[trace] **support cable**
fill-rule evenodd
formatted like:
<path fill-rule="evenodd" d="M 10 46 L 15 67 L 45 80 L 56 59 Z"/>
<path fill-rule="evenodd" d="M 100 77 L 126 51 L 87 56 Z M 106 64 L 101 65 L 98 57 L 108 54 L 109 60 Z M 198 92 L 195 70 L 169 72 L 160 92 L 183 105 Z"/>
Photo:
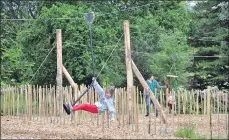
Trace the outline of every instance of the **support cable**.
<path fill-rule="evenodd" d="M 49 52 L 46 56 L 42 63 L 41 64 L 32 77 L 29 81 L 29 83 L 30 83 L 39 70 L 42 66 L 48 57 L 49 55 L 55 47 L 56 43 L 54 43 L 53 46 Z"/>

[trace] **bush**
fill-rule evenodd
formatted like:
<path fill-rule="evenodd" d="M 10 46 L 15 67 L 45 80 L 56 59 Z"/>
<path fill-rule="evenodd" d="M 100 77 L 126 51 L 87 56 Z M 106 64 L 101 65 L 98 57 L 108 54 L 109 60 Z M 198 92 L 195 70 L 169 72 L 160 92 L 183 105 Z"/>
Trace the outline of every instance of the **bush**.
<path fill-rule="evenodd" d="M 178 137 L 186 138 L 195 139 L 206 139 L 202 136 L 200 136 L 195 134 L 195 129 L 193 124 L 191 127 L 183 128 L 178 129 L 175 133 L 175 136 Z"/>

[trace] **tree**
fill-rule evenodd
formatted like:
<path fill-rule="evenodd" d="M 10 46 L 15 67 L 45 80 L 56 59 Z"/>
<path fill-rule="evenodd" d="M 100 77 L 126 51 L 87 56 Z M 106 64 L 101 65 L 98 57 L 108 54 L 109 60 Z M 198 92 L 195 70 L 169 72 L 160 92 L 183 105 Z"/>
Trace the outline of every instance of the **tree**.
<path fill-rule="evenodd" d="M 194 8 L 194 11 L 192 11 L 192 21 L 190 35 L 194 37 L 189 43 L 197 50 L 195 55 L 200 56 L 215 56 L 213 57 L 196 57 L 194 60 L 194 65 L 190 70 L 195 73 L 193 80 L 192 87 L 204 89 L 207 86 L 217 86 L 220 88 L 229 88 L 228 79 L 228 53 L 229 55 L 228 47 L 228 43 L 229 39 L 228 34 L 228 2 L 224 1 L 206 1 L 202 2 L 198 2 Z"/>
<path fill-rule="evenodd" d="M 78 1 L 76 4 L 71 1 L 55 2 L 47 2 L 43 1 L 37 3 L 35 15 L 36 19 L 20 24 L 26 27 L 16 31 L 16 28 L 11 32 L 16 34 L 12 41 L 16 41 L 21 52 L 21 58 L 25 59 L 28 67 L 24 67 L 30 74 L 23 73 L 20 77 L 24 77 L 23 82 L 28 82 L 33 76 L 32 84 L 55 84 L 56 68 L 56 58 L 55 49 L 50 54 L 48 58 L 43 64 L 41 68 L 40 67 L 44 59 L 55 44 L 56 29 L 62 29 L 63 51 L 63 63 L 66 68 L 76 83 L 90 83 L 88 79 L 92 77 L 91 56 L 89 46 L 89 32 L 88 27 L 83 18 L 84 13 L 91 11 L 95 11 L 95 19 L 92 26 L 93 37 L 93 47 L 95 56 L 96 74 L 100 73 L 99 77 L 103 85 L 110 84 L 121 86 L 125 86 L 126 82 L 125 77 L 126 77 L 124 56 L 123 37 L 121 38 L 123 31 L 123 20 L 130 20 L 131 43 L 133 52 L 132 56 L 143 75 L 150 71 L 154 71 L 155 67 L 161 67 L 162 71 L 157 70 L 160 80 L 168 71 L 168 65 L 159 65 L 162 63 L 172 63 L 171 56 L 181 53 L 188 56 L 189 54 L 186 40 L 181 38 L 185 38 L 188 31 L 189 19 L 187 12 L 185 10 L 185 2 L 181 1 L 139 1 L 121 0 L 119 1 L 90 1 L 90 3 L 83 1 Z M 186 67 L 186 63 L 182 63 L 178 57 L 176 68 L 183 71 Z M 151 57 L 146 57 L 137 52 L 150 53 Z M 162 53 L 170 48 L 173 53 Z M 169 36 L 179 36 L 170 40 Z M 171 46 L 165 41 L 176 44 Z M 158 62 L 153 63 L 155 59 L 156 55 Z M 170 55 L 163 57 L 159 54 Z M 189 59 L 185 60 L 188 64 Z M 185 75 L 181 76 L 185 79 Z M 66 80 L 63 84 L 67 84 Z M 37 73 L 38 67 L 40 69 Z M 110 57 L 109 61 L 106 60 Z"/>
<path fill-rule="evenodd" d="M 29 18 L 33 18 L 37 15 L 34 8 L 36 8 L 36 2 L 32 2 L 20 1 L 12 0 L 8 1 L 4 0 L 0 2 L 1 6 L 1 85 L 10 84 L 23 83 L 26 79 L 26 77 L 32 74 L 30 68 L 33 64 L 28 62 L 23 56 L 22 49 L 24 48 L 16 41 L 17 39 L 17 34 L 19 30 L 25 27 L 27 27 L 28 23 L 24 24 L 20 21 L 12 21 L 7 19 L 16 19 Z"/>

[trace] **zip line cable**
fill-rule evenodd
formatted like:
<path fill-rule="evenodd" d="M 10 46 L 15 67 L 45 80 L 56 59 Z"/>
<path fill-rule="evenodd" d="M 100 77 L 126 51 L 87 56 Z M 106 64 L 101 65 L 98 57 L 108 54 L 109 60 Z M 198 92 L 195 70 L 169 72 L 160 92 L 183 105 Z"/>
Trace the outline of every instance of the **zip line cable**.
<path fill-rule="evenodd" d="M 181 58 L 195 57 L 196 58 L 216 58 L 220 57 L 219 58 L 227 57 L 229 56 L 223 55 L 218 55 L 212 56 L 200 55 L 188 56 L 176 55 L 179 56 Z M 130 52 L 138 54 L 143 54 L 144 56 L 155 55 L 152 53 L 150 53 L 138 51 L 131 50 L 133 51 Z M 84 44 L 71 43 L 63 42 L 63 44 L 77 45 L 80 46 L 88 46 Z M 97 47 L 95 48 L 100 48 L 100 49 L 108 51 L 112 49 L 111 47 Z M 114 51 L 124 51 L 124 49 L 114 49 Z M 161 56 L 169 56 L 167 55 L 158 55 Z M 80 57 L 81 56 L 77 57 L 80 58 Z"/>
<path fill-rule="evenodd" d="M 198 40 L 200 41 L 204 41 L 208 42 L 206 41 L 213 42 L 227 42 L 229 41 L 221 40 L 212 40 L 200 38 L 199 39 L 194 37 L 188 36 L 190 37 L 183 37 L 169 36 L 165 37 L 168 38 L 177 38 L 175 39 L 180 38 L 185 38 L 192 41 Z M 152 35 L 152 36 L 156 34 L 151 33 L 153 34 L 149 33 L 146 33 L 132 32 L 134 35 L 134 33 L 137 34 L 148 35 Z"/>
<path fill-rule="evenodd" d="M 211 56 L 197 55 L 192 56 L 180 55 L 176 55 L 180 58 L 193 58 L 191 57 L 196 58 L 225 58 L 223 57 L 227 58 L 229 56 L 219 55 Z M 154 53 L 150 53 L 138 51 L 133 51 L 133 50 L 130 52 L 137 54 L 142 54 L 142 56 L 156 55 Z M 108 51 L 112 49 L 113 48 L 99 47 L 95 47 L 98 48 Z M 124 51 L 126 50 L 120 49 L 113 49 L 113 51 Z M 159 55 L 157 53 L 157 56 L 169 56 L 167 55 L 161 55 L 163 54 Z M 76 44 L 72 43 L 70 44 L 77 45 L 81 45 L 83 44 Z M 81 58 L 80 56 L 76 58 Z M 86 45 L 82 45 L 84 46 L 86 46 Z"/>
<path fill-rule="evenodd" d="M 31 81 L 37 73 L 44 63 L 48 57 L 49 55 L 55 47 L 56 43 L 54 43 L 53 46 L 49 52 L 46 56 L 45 58 L 37 70 L 29 81 L 30 84 Z"/>
<path fill-rule="evenodd" d="M 151 3 L 150 3 L 138 6 L 132 7 L 122 10 L 109 13 L 107 13 L 99 15 L 98 16 L 110 15 L 114 15 L 112 14 L 125 11 L 132 10 L 138 8 L 139 8 L 153 4 L 155 3 L 153 2 Z"/>
<path fill-rule="evenodd" d="M 201 57 L 206 58 L 212 58 L 223 57 L 227 57 L 229 56 L 224 56 L 220 55 L 216 56 L 218 55 L 214 56 L 208 56 L 200 55 L 188 56 L 182 55 L 184 56 L 180 55 L 176 55 L 179 56 L 181 58 L 186 58 L 190 57 L 190 58 L 194 57 L 203 58 Z M 143 54 L 143 56 L 156 55 L 153 53 L 142 52 L 136 51 L 130 51 L 133 53 L 139 54 Z M 116 51 L 123 51 L 125 50 L 120 49 L 116 49 Z M 157 55 L 160 56 L 169 56 L 167 55 Z"/>
<path fill-rule="evenodd" d="M 105 66 L 110 58 L 114 51 L 125 51 L 122 49 L 116 49 L 118 45 L 118 44 L 123 36 L 124 34 L 123 32 L 122 34 L 117 43 L 116 43 L 114 48 L 113 49 L 105 62 L 105 63 L 102 67 L 100 71 L 96 77 L 96 79 L 98 78 L 102 71 L 105 67 Z M 45 58 L 39 67 L 36 71 L 32 78 L 29 80 L 29 84 L 42 66 L 48 57 L 49 55 L 55 47 L 55 43 L 54 43 L 52 48 L 46 56 Z M 201 57 L 205 58 L 209 58 L 222 57 L 229 57 L 227 56 L 202 56 L 203 55 L 195 56 L 187 56 L 189 57 L 185 56 L 177 55 L 178 57 L 182 57 L 186 58 L 191 57 L 195 58 L 193 57 L 203 58 Z M 133 51 L 131 51 L 132 53 L 143 54 L 143 56 L 146 56 L 153 55 L 155 54 L 143 52 Z M 161 56 L 169 56 L 167 55 L 158 55 Z M 110 49 L 112 48 L 105 48 L 109 50 Z M 78 44 L 72 43 L 70 44 L 74 44 L 76 45 Z M 174 66 L 170 67 L 172 68 Z M 82 72 L 81 70 L 80 74 Z M 170 70 L 171 72 L 171 68 Z"/>
<path fill-rule="evenodd" d="M 11 21 L 20 21 L 35 20 L 52 20 L 50 19 L 57 20 L 74 20 L 78 19 L 82 20 L 82 18 L 80 17 L 73 18 L 67 17 L 69 18 L 47 18 L 33 19 L 21 19 L 23 18 L 19 19 L 2 19 L 0 20 Z M 154 2 L 150 3 L 138 6 L 128 8 L 123 10 L 111 12 L 109 14 L 109 12 L 102 14 L 98 14 L 97 17 L 101 17 L 107 15 L 112 15 L 116 13 L 125 11 L 132 10 L 134 9 L 143 7 L 149 5 L 154 4 Z"/>

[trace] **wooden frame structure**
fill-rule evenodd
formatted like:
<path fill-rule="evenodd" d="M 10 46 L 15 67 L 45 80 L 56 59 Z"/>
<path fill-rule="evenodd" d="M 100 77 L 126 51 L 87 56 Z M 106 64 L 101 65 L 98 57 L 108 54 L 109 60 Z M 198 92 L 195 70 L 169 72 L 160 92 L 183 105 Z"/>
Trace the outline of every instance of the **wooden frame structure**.
<path fill-rule="evenodd" d="M 132 105 L 132 101 L 135 96 L 134 95 L 133 76 L 133 71 L 144 88 L 150 91 L 150 97 L 155 105 L 159 112 L 160 117 L 163 123 L 167 124 L 166 116 L 165 115 L 161 107 L 161 106 L 151 90 L 150 89 L 142 75 L 135 64 L 131 57 L 131 49 L 130 40 L 129 21 L 125 19 L 124 24 L 124 29 L 125 57 L 126 64 L 127 80 L 127 92 L 129 97 L 128 112 L 129 119 L 127 123 L 132 124 L 134 118 L 136 125 L 137 123 L 137 112 L 133 103 Z M 62 71 L 69 82 L 71 86 L 75 89 L 76 85 L 67 70 L 62 64 L 62 49 L 61 30 L 57 28 L 57 79 L 57 97 L 58 95 L 60 100 L 62 95 L 61 91 L 62 83 Z M 63 106 L 61 100 L 60 101 L 61 105 L 59 106 Z M 136 127 L 137 130 L 137 124 L 135 127 Z"/>

